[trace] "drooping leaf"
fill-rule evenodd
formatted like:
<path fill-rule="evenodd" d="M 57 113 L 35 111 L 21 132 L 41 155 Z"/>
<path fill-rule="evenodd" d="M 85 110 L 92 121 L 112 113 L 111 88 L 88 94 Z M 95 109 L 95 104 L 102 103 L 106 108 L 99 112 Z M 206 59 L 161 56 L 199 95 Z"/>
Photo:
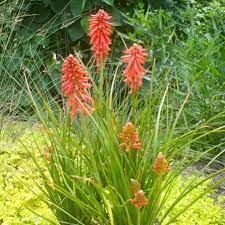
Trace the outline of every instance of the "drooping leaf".
<path fill-rule="evenodd" d="M 72 0 L 69 4 L 70 10 L 73 16 L 78 16 L 82 13 L 83 7 L 83 0 Z"/>
<path fill-rule="evenodd" d="M 113 7 L 112 14 L 112 18 L 113 26 L 121 26 L 122 24 L 122 18 L 121 13 L 118 9 L 114 8 Z"/>
<path fill-rule="evenodd" d="M 80 22 L 77 22 L 75 23 L 70 26 L 69 27 L 68 29 L 69 35 L 72 41 L 76 41 L 80 39 L 84 34 L 84 32 L 80 24 Z"/>
<path fill-rule="evenodd" d="M 83 29 L 85 33 L 88 33 L 89 29 L 89 20 L 90 16 L 86 16 L 82 18 L 80 22 Z"/>
<path fill-rule="evenodd" d="M 105 3 L 111 6 L 114 6 L 114 0 L 103 0 Z"/>
<path fill-rule="evenodd" d="M 32 9 L 32 13 L 34 16 L 34 21 L 37 23 L 41 23 L 41 24 L 47 21 L 49 17 L 51 11 L 46 8 L 44 4 L 38 4 L 34 5 Z"/>
<path fill-rule="evenodd" d="M 45 6 L 47 6 L 51 4 L 51 0 L 42 0 L 42 2 L 43 2 Z"/>

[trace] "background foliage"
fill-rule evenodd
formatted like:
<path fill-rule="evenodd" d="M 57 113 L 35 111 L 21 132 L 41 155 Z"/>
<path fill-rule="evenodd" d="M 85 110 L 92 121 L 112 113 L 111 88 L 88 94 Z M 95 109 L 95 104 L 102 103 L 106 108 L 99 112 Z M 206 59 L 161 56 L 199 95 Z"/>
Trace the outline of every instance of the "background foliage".
<path fill-rule="evenodd" d="M 129 33 L 129 38 L 133 41 L 139 42 L 148 47 L 151 57 L 150 61 L 156 63 L 155 69 L 158 73 L 156 80 L 161 77 L 165 70 L 169 69 L 170 73 L 169 78 L 176 94 L 179 98 L 179 101 L 185 98 L 187 92 L 191 92 L 188 106 L 185 110 L 186 119 L 184 123 L 188 122 L 189 126 L 199 123 L 208 119 L 224 110 L 225 98 L 224 86 L 225 82 L 224 70 L 225 66 L 224 56 L 225 52 L 224 35 L 225 28 L 224 24 L 225 14 L 225 1 L 218 1 L 214 0 L 209 2 L 203 1 L 187 1 L 173 6 L 173 9 L 160 9 L 154 10 L 150 7 L 146 10 L 142 4 L 139 4 L 140 9 L 135 11 L 135 16 L 130 19 L 129 25 L 135 29 Z M 203 149 L 206 144 L 212 145 L 219 142 L 224 139 L 224 134 L 220 135 L 215 135 L 208 137 L 204 140 L 204 145 L 198 146 L 198 149 Z M 213 127 L 217 124 L 224 124 L 224 119 L 219 120 L 210 125 Z M 223 146 L 217 150 L 220 151 L 225 147 Z"/>

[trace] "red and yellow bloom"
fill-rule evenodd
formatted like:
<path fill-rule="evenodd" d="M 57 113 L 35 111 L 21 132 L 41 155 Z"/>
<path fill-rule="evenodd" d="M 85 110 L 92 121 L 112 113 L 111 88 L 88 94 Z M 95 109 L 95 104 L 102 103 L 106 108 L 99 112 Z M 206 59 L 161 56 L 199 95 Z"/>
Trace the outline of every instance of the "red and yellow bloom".
<path fill-rule="evenodd" d="M 140 190 L 136 192 L 134 198 L 132 199 L 130 199 L 131 204 L 133 204 L 136 208 L 140 208 L 147 205 L 148 203 L 148 199 L 147 199 L 143 190 Z"/>

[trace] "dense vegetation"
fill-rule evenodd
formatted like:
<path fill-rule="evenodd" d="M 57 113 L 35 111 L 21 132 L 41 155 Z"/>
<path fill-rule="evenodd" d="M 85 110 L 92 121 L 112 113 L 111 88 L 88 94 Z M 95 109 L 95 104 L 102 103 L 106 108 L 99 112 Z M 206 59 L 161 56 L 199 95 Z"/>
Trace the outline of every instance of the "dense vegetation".
<path fill-rule="evenodd" d="M 35 183 L 41 184 L 41 181 L 35 173 L 35 167 L 32 161 L 29 157 L 29 153 L 24 148 L 20 141 L 28 148 L 32 147 L 34 140 L 38 140 L 39 144 L 43 143 L 42 135 L 40 135 L 40 127 L 36 124 L 32 127 L 24 123 L 13 123 L 10 121 L 6 121 L 0 136 L 1 140 L 0 142 L 1 152 L 0 158 L 1 164 L 0 176 L 1 178 L 0 185 L 1 183 L 0 190 L 1 195 L 0 202 L 0 207 L 1 211 L 0 220 L 3 225 L 22 225 L 27 224 L 31 225 L 35 224 L 42 225 L 46 225 L 51 224 L 41 217 L 55 220 L 52 214 L 45 204 L 40 201 L 41 194 Z M 220 204 L 225 201 L 223 196 L 219 197 L 216 201 L 207 193 L 201 200 L 197 202 L 174 223 L 174 225 L 181 225 L 185 223 L 186 225 L 197 224 L 205 225 L 212 224 L 223 225 L 225 221 L 225 211 Z M 210 182 L 207 183 L 200 186 L 188 196 L 186 198 L 181 205 L 176 208 L 174 214 L 187 203 L 191 201 L 207 188 Z M 173 186 L 173 191 L 169 199 L 168 206 L 180 192 L 188 182 L 179 177 Z M 41 162 L 43 156 L 39 155 L 40 160 Z"/>

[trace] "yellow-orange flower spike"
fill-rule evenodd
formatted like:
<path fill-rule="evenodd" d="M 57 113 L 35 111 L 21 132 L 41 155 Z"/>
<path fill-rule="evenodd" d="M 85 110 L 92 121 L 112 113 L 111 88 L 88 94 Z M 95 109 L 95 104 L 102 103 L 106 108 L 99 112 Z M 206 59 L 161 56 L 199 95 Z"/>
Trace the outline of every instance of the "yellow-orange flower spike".
<path fill-rule="evenodd" d="M 120 135 L 121 140 L 122 138 L 122 142 L 121 146 L 126 148 L 124 149 L 128 152 L 133 149 L 138 150 L 142 149 L 141 148 L 141 143 L 137 132 L 134 125 L 130 122 L 127 122 L 124 126 L 121 134 Z"/>
<path fill-rule="evenodd" d="M 153 169 L 154 173 L 158 174 L 159 173 L 164 174 L 168 173 L 171 169 L 166 159 L 162 153 L 163 152 L 159 152 L 159 153 L 153 165 Z"/>
<path fill-rule="evenodd" d="M 131 179 L 130 185 L 131 191 L 133 194 L 137 193 L 141 188 L 141 186 L 139 182 L 133 179 Z"/>
<path fill-rule="evenodd" d="M 55 151 L 54 150 L 53 146 L 49 146 L 51 147 L 47 147 L 45 150 L 44 157 L 46 161 L 51 161 L 51 153 Z"/>
<path fill-rule="evenodd" d="M 132 203 L 135 207 L 140 208 L 147 205 L 148 203 L 148 199 L 147 199 L 143 190 L 139 190 L 139 191 L 135 193 L 135 195 L 133 199 L 130 199 L 131 205 Z"/>

